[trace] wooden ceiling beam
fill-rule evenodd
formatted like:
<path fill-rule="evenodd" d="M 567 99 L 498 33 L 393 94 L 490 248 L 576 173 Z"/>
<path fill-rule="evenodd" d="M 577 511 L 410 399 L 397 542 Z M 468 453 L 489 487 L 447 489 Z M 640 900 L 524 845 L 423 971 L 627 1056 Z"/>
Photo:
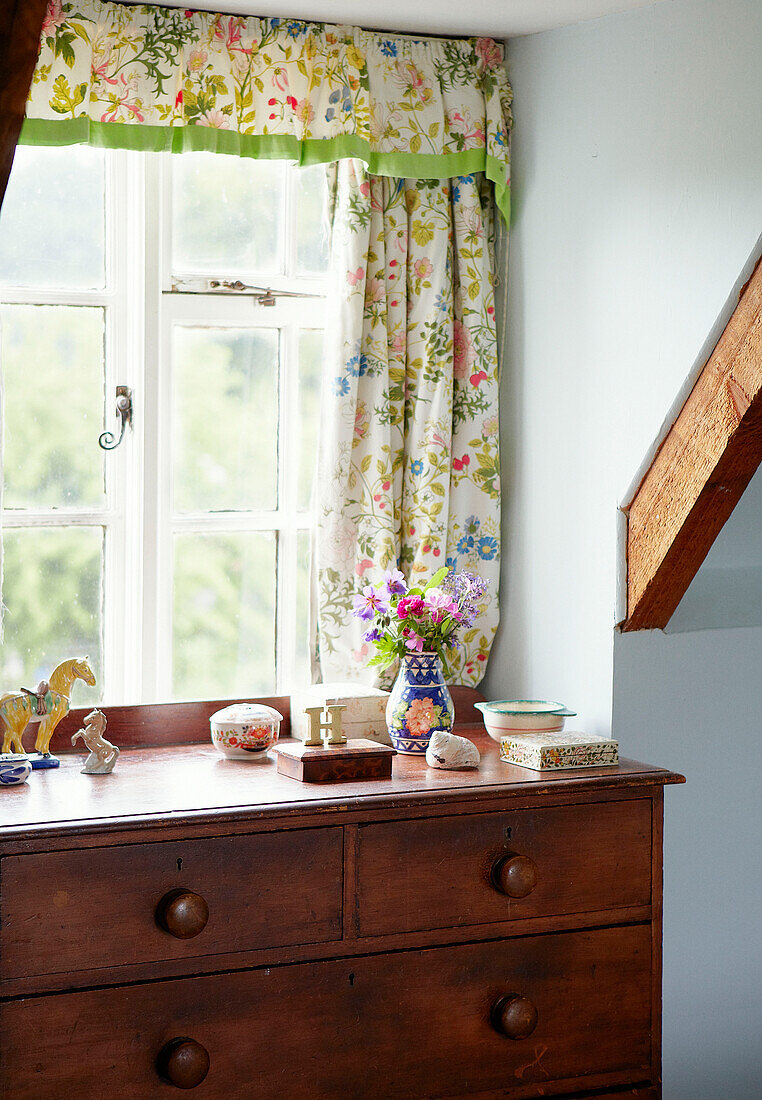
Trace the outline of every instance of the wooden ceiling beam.
<path fill-rule="evenodd" d="M 42 26 L 47 6 L 46 0 L 0 0 L 0 207 L 4 197 L 25 112 L 26 103 L 38 54 Z"/>
<path fill-rule="evenodd" d="M 741 292 L 735 310 L 626 511 L 627 515 L 627 617 L 621 625 L 623 631 L 665 627 L 714 541 L 762 461 L 762 259 Z"/>

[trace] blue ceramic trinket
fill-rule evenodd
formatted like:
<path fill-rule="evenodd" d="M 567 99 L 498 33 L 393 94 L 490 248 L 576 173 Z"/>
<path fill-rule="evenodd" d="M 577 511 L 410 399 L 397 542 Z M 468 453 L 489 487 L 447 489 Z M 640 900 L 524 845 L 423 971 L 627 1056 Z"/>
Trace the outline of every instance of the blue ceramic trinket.
<path fill-rule="evenodd" d="M 0 787 L 18 786 L 26 782 L 32 770 L 31 763 L 28 757 L 22 754 L 6 753 L 8 754 L 0 754 Z"/>

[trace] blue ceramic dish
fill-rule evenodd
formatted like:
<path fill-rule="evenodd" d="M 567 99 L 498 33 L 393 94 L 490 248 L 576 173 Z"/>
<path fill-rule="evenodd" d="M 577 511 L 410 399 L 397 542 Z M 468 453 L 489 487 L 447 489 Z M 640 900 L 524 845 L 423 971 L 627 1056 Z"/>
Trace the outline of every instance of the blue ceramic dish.
<path fill-rule="evenodd" d="M 18 786 L 26 782 L 32 769 L 30 760 L 25 755 L 15 754 L 0 754 L 0 787 Z"/>

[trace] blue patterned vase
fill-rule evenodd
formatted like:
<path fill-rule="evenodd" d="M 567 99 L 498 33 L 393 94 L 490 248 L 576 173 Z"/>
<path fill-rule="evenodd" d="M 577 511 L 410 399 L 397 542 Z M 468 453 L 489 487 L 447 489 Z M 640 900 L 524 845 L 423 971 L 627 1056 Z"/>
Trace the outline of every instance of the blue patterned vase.
<path fill-rule="evenodd" d="M 431 737 L 435 732 L 451 731 L 454 720 L 454 707 L 450 693 L 444 681 L 441 662 L 435 653 L 410 654 L 403 658 L 387 704 L 386 718 L 392 745 L 399 753 L 414 754 L 425 754 Z"/>

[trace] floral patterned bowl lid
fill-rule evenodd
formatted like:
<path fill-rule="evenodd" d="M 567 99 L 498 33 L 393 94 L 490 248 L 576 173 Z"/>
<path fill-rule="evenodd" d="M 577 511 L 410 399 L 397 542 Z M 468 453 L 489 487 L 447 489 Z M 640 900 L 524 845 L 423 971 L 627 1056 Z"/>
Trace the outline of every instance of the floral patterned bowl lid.
<path fill-rule="evenodd" d="M 283 716 L 275 709 L 266 705 L 252 702 L 240 702 L 228 706 L 214 713 L 210 718 L 211 727 L 216 730 L 235 729 L 256 724 L 274 726 L 283 720 Z"/>

